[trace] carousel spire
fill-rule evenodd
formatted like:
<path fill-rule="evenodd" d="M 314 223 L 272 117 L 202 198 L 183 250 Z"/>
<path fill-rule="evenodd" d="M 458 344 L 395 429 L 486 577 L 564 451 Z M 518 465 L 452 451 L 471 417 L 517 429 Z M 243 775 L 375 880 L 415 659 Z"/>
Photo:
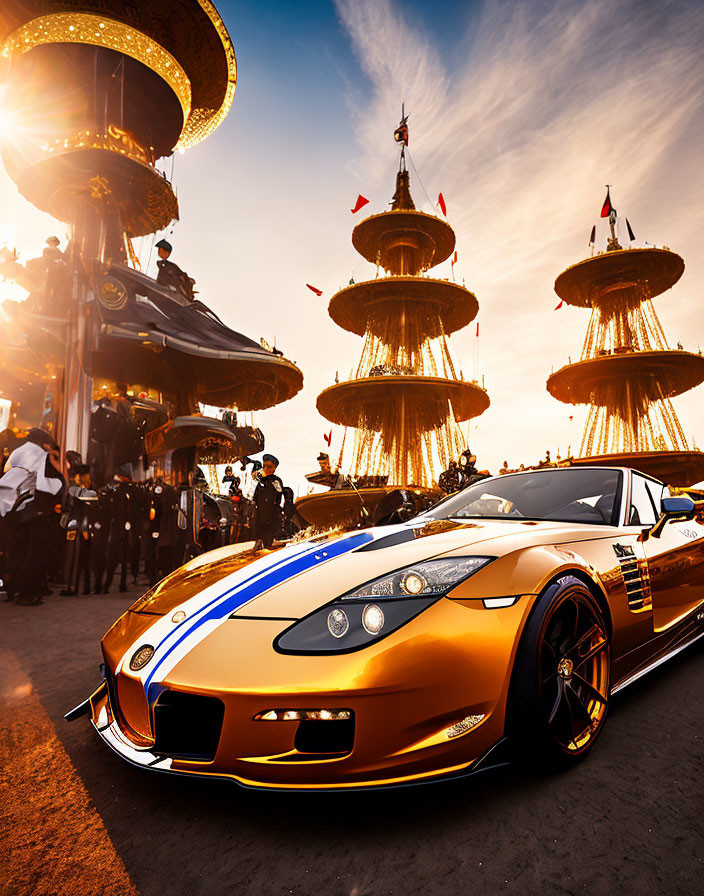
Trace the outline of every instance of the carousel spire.
<path fill-rule="evenodd" d="M 670 400 L 704 382 L 704 357 L 679 347 L 670 349 L 651 299 L 669 291 L 685 270 L 683 258 L 668 249 L 655 247 L 622 249 L 615 234 L 616 212 L 608 192 L 600 216 L 609 220 L 611 235 L 607 242 L 607 250 L 570 266 L 555 280 L 555 292 L 566 304 L 591 309 L 591 317 L 580 360 L 562 367 L 548 378 L 547 389 L 554 398 L 567 403 L 590 406 L 578 463 L 598 463 L 631 466 L 674 485 L 686 485 L 704 476 L 704 454 L 690 447 Z M 635 239 L 629 225 L 629 239 Z"/>
<path fill-rule="evenodd" d="M 408 143 L 407 117 L 403 109 L 400 126 L 394 132 L 395 141 L 402 144 L 400 165 L 391 209 L 364 219 L 354 229 L 351 242 L 362 256 L 385 272 L 373 280 L 352 284 L 336 294 L 330 301 L 329 313 L 336 324 L 365 338 L 362 355 L 352 378 L 329 387 L 318 396 L 317 408 L 331 422 L 356 430 L 352 465 L 356 476 L 386 477 L 390 485 L 431 487 L 436 479 L 436 468 L 443 468 L 462 450 L 464 441 L 458 424 L 480 415 L 489 405 L 489 396 L 478 383 L 465 381 L 455 370 L 446 337 L 467 325 L 476 315 L 479 306 L 473 293 L 449 280 L 430 277 L 426 273 L 453 255 L 456 234 L 444 219 L 417 210 L 411 196 L 404 151 Z"/>

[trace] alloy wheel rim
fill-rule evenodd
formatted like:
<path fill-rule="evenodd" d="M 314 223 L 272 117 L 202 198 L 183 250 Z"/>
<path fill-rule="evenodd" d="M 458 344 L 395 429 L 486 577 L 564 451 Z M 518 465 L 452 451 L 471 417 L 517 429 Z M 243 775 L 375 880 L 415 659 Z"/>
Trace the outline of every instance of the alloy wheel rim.
<path fill-rule="evenodd" d="M 605 717 L 609 693 L 610 647 L 604 621 L 587 599 L 577 591 L 566 594 L 544 623 L 539 652 L 539 680 L 544 717 L 551 735 L 563 751 L 573 755 L 583 752 L 598 733 Z"/>

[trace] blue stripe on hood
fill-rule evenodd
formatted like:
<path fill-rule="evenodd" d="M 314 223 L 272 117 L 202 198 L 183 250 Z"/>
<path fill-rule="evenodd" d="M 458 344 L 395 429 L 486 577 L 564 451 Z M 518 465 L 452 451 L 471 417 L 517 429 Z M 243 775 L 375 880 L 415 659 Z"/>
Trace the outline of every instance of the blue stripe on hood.
<path fill-rule="evenodd" d="M 149 687 L 158 669 L 175 649 L 190 635 L 208 621 L 225 618 L 244 604 L 284 581 L 323 563 L 349 552 L 373 539 L 372 532 L 365 531 L 334 542 L 317 545 L 304 553 L 286 561 L 280 561 L 269 569 L 254 575 L 215 598 L 201 610 L 197 619 L 185 620 L 180 626 L 188 626 L 172 644 L 155 665 L 145 682 L 145 692 L 149 695 Z M 160 647 L 164 645 L 171 635 L 176 634 L 175 629 L 165 638 Z"/>

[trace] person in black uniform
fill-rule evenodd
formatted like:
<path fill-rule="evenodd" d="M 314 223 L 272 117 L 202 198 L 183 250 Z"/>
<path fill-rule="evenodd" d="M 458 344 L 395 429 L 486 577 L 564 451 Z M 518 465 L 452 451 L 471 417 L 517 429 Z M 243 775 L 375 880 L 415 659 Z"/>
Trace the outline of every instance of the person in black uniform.
<path fill-rule="evenodd" d="M 275 473 L 279 463 L 278 459 L 270 454 L 264 454 L 262 460 L 262 470 L 253 497 L 255 507 L 254 520 L 254 527 L 255 549 L 263 547 L 269 549 L 275 539 L 280 533 L 282 512 L 281 505 L 284 495 L 283 491 L 284 487 L 282 481 Z"/>
<path fill-rule="evenodd" d="M 66 535 L 64 561 L 64 588 L 61 595 L 77 595 L 83 578 L 83 594 L 90 594 L 91 522 L 88 502 L 98 503 L 98 494 L 91 486 L 89 465 L 74 463 L 66 497 L 64 504 L 65 510 Z"/>
<path fill-rule="evenodd" d="M 128 465 L 122 465 L 113 476 L 113 481 L 107 484 L 106 489 L 110 491 L 111 509 L 110 531 L 108 535 L 106 573 L 104 593 L 109 593 L 117 569 L 120 565 L 119 591 L 123 592 L 127 590 L 127 571 L 130 553 L 132 521 L 133 486 Z"/>
<path fill-rule="evenodd" d="M 224 475 L 222 479 L 222 484 L 230 483 L 230 490 L 232 490 L 234 484 L 235 488 L 239 487 L 240 481 L 240 477 L 236 477 L 233 473 L 233 469 L 231 465 L 226 465 Z"/>
<path fill-rule="evenodd" d="M 155 244 L 159 255 L 157 263 L 159 270 L 157 277 L 157 283 L 167 288 L 178 292 L 190 301 L 194 301 L 195 295 L 194 288 L 195 280 L 174 263 L 168 260 L 173 248 L 167 240 L 162 239 Z"/>

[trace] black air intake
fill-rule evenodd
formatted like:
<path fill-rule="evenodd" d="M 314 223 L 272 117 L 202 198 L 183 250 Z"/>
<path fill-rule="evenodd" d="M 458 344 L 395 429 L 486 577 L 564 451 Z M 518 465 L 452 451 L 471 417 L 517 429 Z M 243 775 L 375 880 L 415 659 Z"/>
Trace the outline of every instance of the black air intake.
<path fill-rule="evenodd" d="M 224 715 L 224 703 L 217 698 L 168 690 L 161 694 L 154 708 L 154 723 L 155 741 L 153 752 L 171 757 L 207 761 L 213 761 L 216 753 L 220 737 Z"/>

